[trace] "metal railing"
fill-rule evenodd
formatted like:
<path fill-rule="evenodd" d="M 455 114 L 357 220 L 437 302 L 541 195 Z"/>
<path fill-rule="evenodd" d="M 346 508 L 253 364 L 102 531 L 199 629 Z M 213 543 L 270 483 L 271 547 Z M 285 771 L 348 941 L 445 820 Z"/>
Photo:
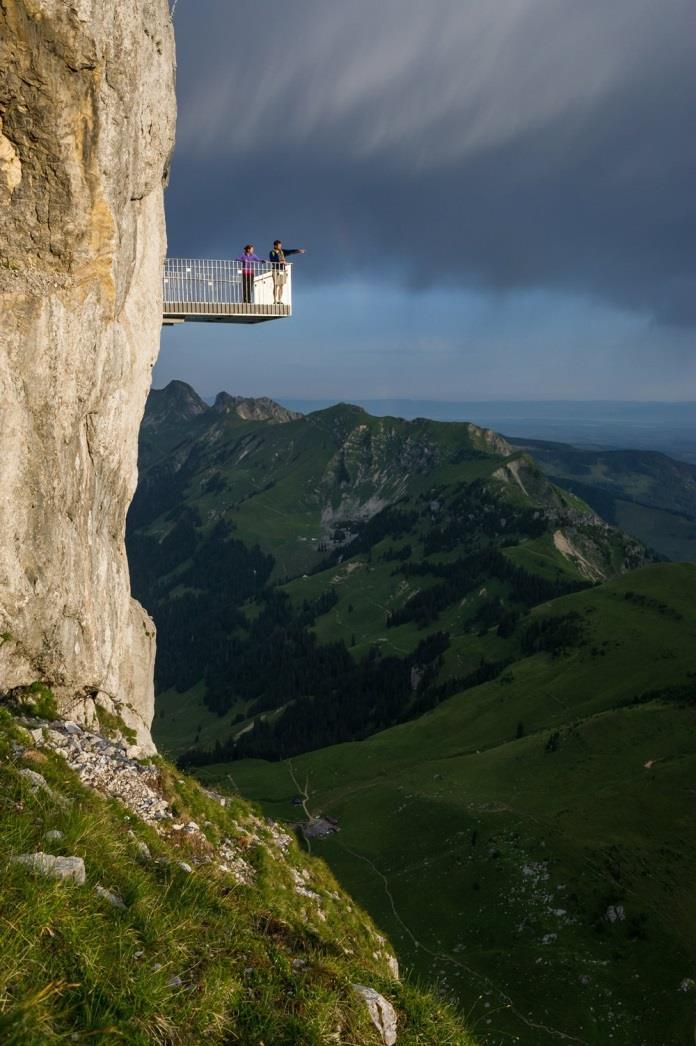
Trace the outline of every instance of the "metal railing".
<path fill-rule="evenodd" d="M 290 315 L 292 308 L 292 267 L 290 263 L 283 265 L 262 261 L 236 260 L 212 260 L 167 258 L 164 265 L 163 282 L 164 318 L 232 320 L 236 317 L 254 319 L 271 318 Z"/>

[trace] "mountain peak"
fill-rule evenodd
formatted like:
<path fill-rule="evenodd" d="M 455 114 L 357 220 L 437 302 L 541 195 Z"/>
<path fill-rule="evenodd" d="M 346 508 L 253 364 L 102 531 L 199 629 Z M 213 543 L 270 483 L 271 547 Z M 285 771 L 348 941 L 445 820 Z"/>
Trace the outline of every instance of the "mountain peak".
<path fill-rule="evenodd" d="M 347 418 L 353 420 L 365 417 L 370 417 L 369 413 L 363 407 L 353 404 L 345 402 L 340 402 L 313 412 L 314 418 Z"/>
<path fill-rule="evenodd" d="M 212 410 L 222 414 L 235 414 L 243 420 L 266 421 L 284 423 L 300 419 L 303 415 L 284 407 L 268 397 L 253 397 L 233 396 L 223 390 L 217 394 Z"/>
<path fill-rule="evenodd" d="M 173 424 L 179 424 L 207 411 L 208 407 L 191 386 L 182 381 L 172 380 L 162 389 L 152 389 L 148 397 L 146 412 L 142 424 L 145 429 L 161 428 Z"/>

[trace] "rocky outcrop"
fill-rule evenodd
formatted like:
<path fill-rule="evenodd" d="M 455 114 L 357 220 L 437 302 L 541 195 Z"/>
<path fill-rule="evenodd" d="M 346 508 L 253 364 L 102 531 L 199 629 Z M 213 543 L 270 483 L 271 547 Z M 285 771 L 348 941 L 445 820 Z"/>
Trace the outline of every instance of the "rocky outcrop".
<path fill-rule="evenodd" d="M 64 857 L 56 856 L 43 852 L 18 855 L 12 858 L 12 863 L 25 866 L 32 871 L 41 875 L 67 882 L 71 882 L 77 885 L 84 885 L 86 878 L 86 873 L 83 859 L 78 857 Z"/>
<path fill-rule="evenodd" d="M 541 470 L 533 459 L 525 454 L 512 457 L 493 472 L 492 478 L 504 484 L 513 491 L 518 490 L 523 497 L 549 511 L 565 512 L 573 505 L 577 506 L 577 513 L 587 520 L 601 522 L 591 510 L 576 499 L 574 501 L 563 491 L 552 483 Z"/>
<path fill-rule="evenodd" d="M 606 575 L 599 566 L 585 555 L 581 549 L 575 545 L 570 537 L 562 529 L 558 529 L 553 534 L 554 547 L 568 560 L 575 565 L 582 577 L 593 582 L 601 581 L 606 579 Z"/>
<path fill-rule="evenodd" d="M 233 396 L 223 391 L 217 394 L 212 411 L 219 414 L 235 414 L 243 420 L 264 421 L 279 423 L 285 423 L 299 419 L 304 415 L 284 407 L 267 397 L 252 398 L 239 396 Z"/>
<path fill-rule="evenodd" d="M 0 490 L 0 691 L 41 680 L 51 686 L 64 709 L 87 718 L 95 701 L 119 712 L 148 746 L 153 703 L 154 627 L 142 608 L 131 599 L 124 540 L 125 515 L 136 485 L 137 434 L 159 345 L 161 314 L 161 264 L 165 247 L 162 191 L 172 146 L 174 123 L 173 34 L 166 0 L 71 0 L 2 0 L 0 10 Z"/>
<path fill-rule="evenodd" d="M 394 1046 L 397 1042 L 397 1015 L 393 1005 L 379 993 L 372 988 L 357 984 L 352 986 L 355 992 L 363 998 L 371 1020 L 380 1035 L 384 1046 Z"/>
<path fill-rule="evenodd" d="M 487 428 L 483 428 L 468 422 L 467 426 L 473 445 L 485 452 L 500 454 L 501 456 L 508 457 L 514 453 L 514 449 L 503 436 L 492 430 Z"/>

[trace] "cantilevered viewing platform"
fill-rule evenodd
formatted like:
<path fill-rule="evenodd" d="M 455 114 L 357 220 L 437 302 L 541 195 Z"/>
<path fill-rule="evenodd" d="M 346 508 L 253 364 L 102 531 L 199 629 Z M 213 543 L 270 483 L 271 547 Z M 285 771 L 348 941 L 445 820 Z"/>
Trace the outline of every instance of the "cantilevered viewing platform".
<path fill-rule="evenodd" d="M 168 326 L 184 322 L 238 323 L 252 324 L 292 316 L 292 264 L 281 266 L 267 262 L 167 258 L 165 262 L 163 277 L 163 325 Z"/>

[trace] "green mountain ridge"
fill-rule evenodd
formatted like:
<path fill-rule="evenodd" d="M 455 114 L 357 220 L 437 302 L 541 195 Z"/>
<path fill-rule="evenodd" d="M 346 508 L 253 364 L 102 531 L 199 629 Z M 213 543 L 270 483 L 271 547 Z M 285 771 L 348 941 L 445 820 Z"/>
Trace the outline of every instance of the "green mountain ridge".
<path fill-rule="evenodd" d="M 496 480 L 533 497 L 541 508 L 566 512 L 570 521 L 601 522 L 584 504 L 545 481 L 528 456 L 516 451 L 500 435 L 468 423 L 443 423 L 420 419 L 374 418 L 361 408 L 343 404 L 302 417 L 266 399 L 252 400 L 220 393 L 213 406 L 207 407 L 191 388 L 178 381 L 151 394 L 143 423 L 140 460 L 141 478 L 131 516 L 132 527 L 150 526 L 161 512 L 157 496 L 170 479 L 186 483 L 189 502 L 198 504 L 205 524 L 229 514 L 243 534 L 251 506 L 258 516 L 285 511 L 291 525 L 299 526 L 299 513 L 314 517 L 314 544 L 332 540 L 332 524 L 366 518 L 407 494 L 418 492 L 437 482 L 466 481 L 495 474 Z M 285 549 L 281 536 L 269 528 L 246 535 L 272 553 Z M 317 564 L 316 549 L 304 549 L 296 567 L 295 556 L 287 560 L 288 573 Z M 501 469 L 489 468 L 498 456 Z M 203 496 L 213 491 L 215 504 Z M 292 423 L 290 430 L 275 427 Z"/>
<path fill-rule="evenodd" d="M 141 479 L 129 521 L 129 551 L 134 589 L 159 624 L 158 687 L 161 697 L 155 732 L 173 753 L 192 744 L 189 713 L 199 716 L 194 743 L 224 728 L 228 741 L 243 736 L 242 748 L 289 754 L 281 735 L 296 734 L 295 744 L 313 747 L 380 729 L 435 704 L 455 678 L 473 680 L 500 670 L 515 646 L 513 620 L 536 602 L 640 564 L 645 556 L 640 545 L 606 524 L 578 498 L 551 484 L 528 455 L 514 451 L 499 435 L 472 425 L 371 417 L 364 410 L 345 404 L 299 418 L 265 400 L 252 402 L 221 394 L 208 409 L 189 388 L 178 383 L 152 395 L 141 442 Z M 362 711 L 350 707 L 353 685 L 369 696 Z M 421 663 L 423 644 L 429 637 L 443 648 Z M 184 715 L 178 742 L 165 724 Z M 215 732 L 209 713 L 227 716 Z M 181 703 L 175 694 L 191 690 L 192 697 Z M 322 732 L 326 720 L 332 720 L 331 735 Z M 268 677 L 261 689 L 253 677 Z"/>

